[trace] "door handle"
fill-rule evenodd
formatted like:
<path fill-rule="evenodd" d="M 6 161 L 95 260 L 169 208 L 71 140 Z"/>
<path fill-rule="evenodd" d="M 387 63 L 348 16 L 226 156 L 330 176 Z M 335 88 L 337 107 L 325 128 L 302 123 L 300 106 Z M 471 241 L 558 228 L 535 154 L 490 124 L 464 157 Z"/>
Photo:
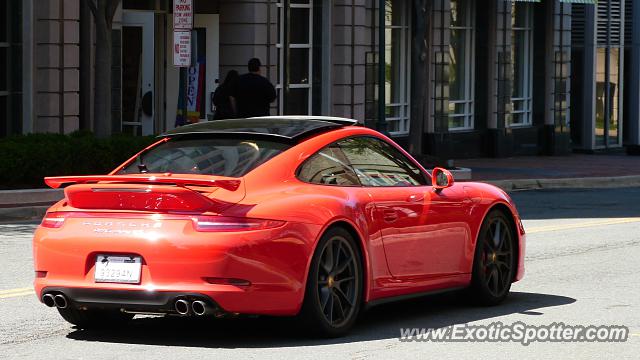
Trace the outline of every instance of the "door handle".
<path fill-rule="evenodd" d="M 413 203 L 420 202 L 424 201 L 425 197 L 425 195 L 423 194 L 412 194 L 407 198 L 407 202 L 411 202 Z"/>
<path fill-rule="evenodd" d="M 390 209 L 387 209 L 383 210 L 383 219 L 387 222 L 393 222 L 397 220 L 398 219 L 398 215 L 396 210 Z"/>
<path fill-rule="evenodd" d="M 151 91 L 147 91 L 143 96 L 142 101 L 142 109 L 145 115 L 150 116 L 154 115 L 153 114 L 153 102 L 152 93 Z"/>

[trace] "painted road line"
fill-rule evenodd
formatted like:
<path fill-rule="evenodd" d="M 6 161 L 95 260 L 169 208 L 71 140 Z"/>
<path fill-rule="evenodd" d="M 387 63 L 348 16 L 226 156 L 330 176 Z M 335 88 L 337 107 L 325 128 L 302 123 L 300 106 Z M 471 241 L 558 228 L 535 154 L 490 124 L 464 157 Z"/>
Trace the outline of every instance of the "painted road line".
<path fill-rule="evenodd" d="M 25 287 L 23 288 L 19 288 L 3 290 L 0 290 L 0 299 L 12 298 L 17 297 L 26 296 L 35 294 L 34 289 L 31 287 Z"/>
<path fill-rule="evenodd" d="M 635 333 L 631 334 L 631 336 L 633 336 L 640 337 L 640 333 Z"/>
<path fill-rule="evenodd" d="M 0 295 L 23 292 L 29 291 L 33 291 L 33 287 L 25 287 L 23 288 L 19 288 L 3 290 L 0 290 Z"/>
<path fill-rule="evenodd" d="M 28 290 L 30 291 L 17 292 L 8 294 L 4 294 L 0 295 L 0 299 L 12 298 L 17 297 L 32 295 L 36 294 L 35 293 L 34 290 Z"/>
<path fill-rule="evenodd" d="M 558 231 L 583 228 L 602 226 L 619 224 L 634 223 L 640 222 L 640 217 L 636 217 L 632 218 L 618 218 L 603 220 L 585 222 L 568 224 L 558 225 L 543 226 L 527 228 L 525 226 L 525 230 L 527 234 L 531 234 L 547 232 Z"/>

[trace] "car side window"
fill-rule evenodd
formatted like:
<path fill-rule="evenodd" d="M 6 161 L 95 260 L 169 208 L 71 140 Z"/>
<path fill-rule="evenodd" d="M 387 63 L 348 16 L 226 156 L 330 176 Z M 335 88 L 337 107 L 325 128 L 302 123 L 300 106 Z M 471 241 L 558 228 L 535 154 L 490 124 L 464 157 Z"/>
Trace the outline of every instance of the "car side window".
<path fill-rule="evenodd" d="M 298 172 L 298 178 L 303 181 L 316 184 L 342 186 L 359 186 L 361 185 L 355 172 L 349 163 L 343 152 L 337 144 L 332 144 L 313 155 L 301 166 Z"/>
<path fill-rule="evenodd" d="M 356 137 L 343 140 L 338 143 L 343 151 L 349 162 L 355 171 L 360 181 L 364 186 L 381 187 L 418 186 L 428 185 L 427 179 L 419 168 L 404 155 L 393 146 L 379 139 L 371 137 Z"/>

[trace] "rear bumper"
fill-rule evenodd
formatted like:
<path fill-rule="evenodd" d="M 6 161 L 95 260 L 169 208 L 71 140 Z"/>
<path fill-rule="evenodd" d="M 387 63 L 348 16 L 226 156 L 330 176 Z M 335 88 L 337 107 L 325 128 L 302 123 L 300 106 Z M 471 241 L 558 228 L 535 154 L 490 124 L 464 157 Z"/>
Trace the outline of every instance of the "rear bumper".
<path fill-rule="evenodd" d="M 190 300 L 188 301 L 200 300 L 204 301 L 212 308 L 219 312 L 225 313 L 210 297 L 199 293 L 173 292 L 166 291 L 160 292 L 141 291 L 137 290 L 113 290 L 82 288 L 46 287 L 42 289 L 42 294 L 61 294 L 65 296 L 73 307 L 80 308 L 110 308 L 121 309 L 132 312 L 169 313 L 177 313 L 175 309 L 175 302 L 180 299 Z"/>
<path fill-rule="evenodd" d="M 60 229 L 38 228 L 34 236 L 34 256 L 35 270 L 47 275 L 34 279 L 34 287 L 39 300 L 48 291 L 61 291 L 77 306 L 92 307 L 116 307 L 137 311 L 172 312 L 176 296 L 190 296 L 204 298 L 224 312 L 245 314 L 294 315 L 299 311 L 303 300 L 308 263 L 321 227 L 290 222 L 279 228 L 247 232 L 203 233 L 194 231 L 190 221 L 171 221 L 163 223 L 161 229 L 150 226 L 151 230 L 128 233 L 94 230 L 106 228 L 107 220 L 93 219 L 88 222 L 81 219 L 70 219 Z M 95 283 L 95 262 L 98 254 L 123 254 L 141 256 L 142 270 L 139 284 Z M 241 286 L 217 282 L 210 279 L 244 279 L 250 284 Z M 132 227 L 137 220 L 132 220 L 128 226 Z"/>

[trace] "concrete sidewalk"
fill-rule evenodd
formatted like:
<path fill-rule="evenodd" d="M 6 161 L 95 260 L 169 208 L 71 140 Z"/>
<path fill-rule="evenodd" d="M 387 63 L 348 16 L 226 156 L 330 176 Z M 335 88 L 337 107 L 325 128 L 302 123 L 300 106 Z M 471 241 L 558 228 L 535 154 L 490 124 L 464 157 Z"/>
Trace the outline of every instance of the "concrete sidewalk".
<path fill-rule="evenodd" d="M 595 154 L 574 154 L 567 156 L 539 156 L 504 158 L 500 159 L 492 158 L 468 159 L 454 161 L 457 167 L 472 168 L 472 179 L 476 181 L 522 179 L 543 179 L 576 178 L 611 177 L 640 175 L 640 156 L 633 156 L 622 154 L 609 154 L 605 155 Z"/>
<path fill-rule="evenodd" d="M 574 154 L 567 156 L 552 156 L 518 157 L 497 159 L 491 158 L 457 160 L 454 166 L 472 169 L 472 181 L 488 182 L 498 186 L 508 191 L 549 188 L 596 188 L 640 186 L 640 157 L 621 154 Z"/>
<path fill-rule="evenodd" d="M 471 168 L 471 181 L 489 182 L 508 191 L 562 188 L 600 188 L 640 186 L 640 157 L 621 154 L 592 155 L 575 154 L 568 156 L 538 157 L 517 157 L 500 159 L 492 158 L 459 160 L 455 161 L 455 167 Z M 40 219 L 49 206 L 64 196 L 61 190 L 31 189 L 33 190 L 22 190 L 0 191 L 0 222 L 34 219 Z"/>
<path fill-rule="evenodd" d="M 23 190 L 6 190 L 0 191 L 0 222 L 17 221 L 35 219 L 41 219 L 47 208 L 64 197 L 64 192 L 60 189 L 25 189 Z"/>

